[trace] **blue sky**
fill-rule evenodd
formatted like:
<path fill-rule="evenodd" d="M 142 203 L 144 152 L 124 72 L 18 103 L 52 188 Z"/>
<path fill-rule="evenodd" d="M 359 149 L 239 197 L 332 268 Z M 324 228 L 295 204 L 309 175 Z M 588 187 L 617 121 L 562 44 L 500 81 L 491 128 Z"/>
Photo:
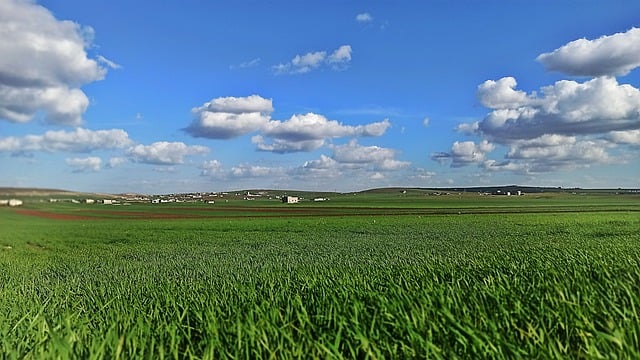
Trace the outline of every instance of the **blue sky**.
<path fill-rule="evenodd" d="M 164 1 L 46 1 L 0 0 L 0 186 L 43 187 L 85 191 L 157 193 L 258 188 L 346 191 L 388 186 L 440 187 L 513 184 L 574 187 L 638 187 L 640 175 L 640 24 L 640 2 L 615 0 L 461 1 Z"/>

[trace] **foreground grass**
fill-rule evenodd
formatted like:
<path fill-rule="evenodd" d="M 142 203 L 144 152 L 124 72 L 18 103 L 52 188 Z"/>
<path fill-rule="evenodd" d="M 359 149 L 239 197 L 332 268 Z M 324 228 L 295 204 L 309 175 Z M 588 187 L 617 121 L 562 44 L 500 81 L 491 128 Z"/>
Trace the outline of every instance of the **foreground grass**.
<path fill-rule="evenodd" d="M 640 358 L 640 219 L 637 213 L 608 213 L 355 217 L 209 220 L 133 221 L 58 221 L 24 217 L 3 209 L 0 227 L 9 230 L 0 234 L 0 352 L 9 358 L 330 358 L 556 358 L 571 357 Z"/>

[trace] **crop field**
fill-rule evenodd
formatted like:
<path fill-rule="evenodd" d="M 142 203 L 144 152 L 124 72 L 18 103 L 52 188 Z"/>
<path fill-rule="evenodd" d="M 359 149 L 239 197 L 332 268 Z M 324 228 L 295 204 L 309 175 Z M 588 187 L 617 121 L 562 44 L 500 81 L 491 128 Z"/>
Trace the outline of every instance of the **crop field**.
<path fill-rule="evenodd" d="M 345 194 L 319 204 L 309 201 L 289 205 L 270 200 L 200 203 L 111 205 L 50 203 L 33 199 L 20 208 L 0 208 L 0 352 L 6 359 L 73 358 L 223 359 L 228 358 L 431 358 L 435 359 L 640 358 L 640 196 L 550 194 L 504 197 L 457 194 L 438 196 L 419 194 Z"/>

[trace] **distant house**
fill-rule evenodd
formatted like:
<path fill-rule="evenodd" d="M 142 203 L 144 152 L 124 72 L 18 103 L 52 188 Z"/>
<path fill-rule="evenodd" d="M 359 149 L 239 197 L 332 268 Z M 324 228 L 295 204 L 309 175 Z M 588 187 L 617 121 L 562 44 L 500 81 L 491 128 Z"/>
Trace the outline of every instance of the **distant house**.
<path fill-rule="evenodd" d="M 112 205 L 116 202 L 114 200 L 110 199 L 103 199 L 102 202 L 103 204 L 108 205 Z"/>
<path fill-rule="evenodd" d="M 23 201 L 18 199 L 11 199 L 8 201 L 8 205 L 11 207 L 14 207 L 23 205 Z"/>
<path fill-rule="evenodd" d="M 95 202 L 95 200 L 93 199 L 88 198 L 84 200 L 84 203 L 89 204 L 94 204 Z"/>
<path fill-rule="evenodd" d="M 294 196 L 284 196 L 282 197 L 282 201 L 283 203 L 292 204 L 297 203 L 299 202 L 299 198 Z"/>

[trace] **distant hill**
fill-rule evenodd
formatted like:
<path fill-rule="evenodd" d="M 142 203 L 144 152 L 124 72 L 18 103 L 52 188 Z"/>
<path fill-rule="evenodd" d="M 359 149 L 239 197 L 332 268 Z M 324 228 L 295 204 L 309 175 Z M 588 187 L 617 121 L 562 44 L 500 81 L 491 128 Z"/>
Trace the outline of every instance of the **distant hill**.
<path fill-rule="evenodd" d="M 592 189 L 549 187 L 521 186 L 516 185 L 499 186 L 458 187 L 438 188 L 404 187 L 394 187 L 376 188 L 359 191 L 347 192 L 346 193 L 380 194 L 402 192 L 426 192 L 430 193 L 443 192 L 457 192 L 494 193 L 498 191 L 516 193 L 520 191 L 523 193 L 548 193 L 552 192 L 559 193 L 589 193 L 593 194 L 602 193 L 640 193 L 640 189 Z M 5 197 L 96 197 L 119 198 L 133 197 L 133 194 L 112 194 L 90 193 L 56 189 L 34 188 L 0 187 L 0 196 Z M 240 190 L 224 192 L 239 196 L 245 196 L 249 194 L 271 196 L 280 196 L 287 195 L 302 196 L 307 198 L 322 197 L 329 197 L 342 192 L 331 192 L 296 190 L 250 189 L 252 190 Z"/>
<path fill-rule="evenodd" d="M 107 196 L 111 197 L 113 195 L 108 195 L 91 193 L 72 191 L 57 189 L 35 188 L 28 188 L 6 187 L 0 187 L 0 196 L 9 197 L 7 196 L 24 197 L 63 197 L 79 197 L 102 196 Z"/>

